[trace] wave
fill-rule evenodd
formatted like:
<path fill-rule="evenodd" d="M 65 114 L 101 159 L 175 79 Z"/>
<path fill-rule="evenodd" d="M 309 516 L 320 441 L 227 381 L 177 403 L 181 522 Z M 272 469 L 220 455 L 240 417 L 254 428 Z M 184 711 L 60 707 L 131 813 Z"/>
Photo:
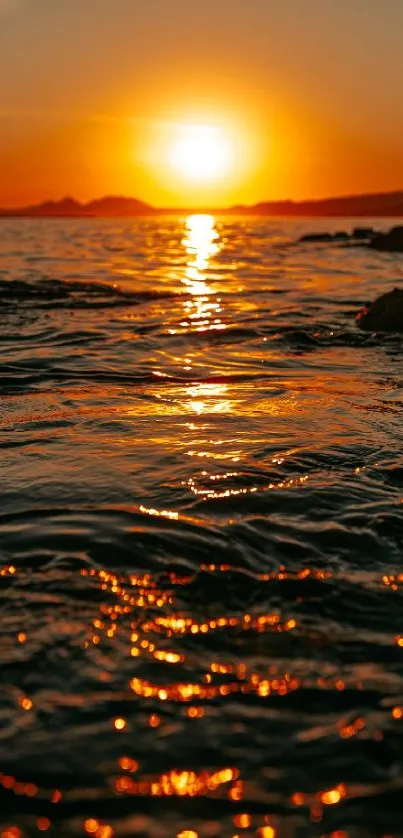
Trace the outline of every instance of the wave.
<path fill-rule="evenodd" d="M 137 292 L 132 292 L 123 290 L 115 284 L 92 282 L 42 279 L 32 281 L 0 280 L 0 306 L 9 306 L 22 305 L 48 309 L 57 308 L 107 308 L 121 306 L 135 306 L 154 300 L 164 300 L 179 296 L 173 292 L 152 290 L 147 289 Z"/>

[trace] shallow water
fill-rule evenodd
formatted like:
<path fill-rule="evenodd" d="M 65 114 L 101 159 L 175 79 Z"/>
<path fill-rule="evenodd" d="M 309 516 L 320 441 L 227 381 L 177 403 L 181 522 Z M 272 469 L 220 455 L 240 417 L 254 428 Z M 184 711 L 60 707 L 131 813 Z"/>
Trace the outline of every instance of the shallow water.
<path fill-rule="evenodd" d="M 148 220 L 0 220 L 1 562 L 0 827 L 8 838 L 33 835 L 164 838 L 198 838 L 331 836 L 353 838 L 403 835 L 403 641 L 403 572 L 402 338 L 359 332 L 353 317 L 366 300 L 403 283 L 403 258 L 355 247 L 291 244 L 305 230 L 351 228 L 355 222 L 301 222 L 194 216 Z"/>

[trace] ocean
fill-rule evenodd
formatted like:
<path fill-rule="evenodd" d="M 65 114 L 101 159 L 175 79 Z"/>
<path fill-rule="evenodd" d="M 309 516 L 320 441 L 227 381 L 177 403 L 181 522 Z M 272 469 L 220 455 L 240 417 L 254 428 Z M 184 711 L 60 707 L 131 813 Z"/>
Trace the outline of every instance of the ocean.
<path fill-rule="evenodd" d="M 359 331 L 354 316 L 365 302 L 403 283 L 403 257 L 340 244 L 296 245 L 299 235 L 310 230 L 352 229 L 358 220 L 291 220 L 197 215 L 140 219 L 0 220 L 1 393 L 0 622 L 0 832 L 4 838 L 92 836 L 99 838 L 305 838 L 374 838 L 403 836 L 403 570 L 402 337 Z M 372 220 L 383 230 L 394 222 Z"/>

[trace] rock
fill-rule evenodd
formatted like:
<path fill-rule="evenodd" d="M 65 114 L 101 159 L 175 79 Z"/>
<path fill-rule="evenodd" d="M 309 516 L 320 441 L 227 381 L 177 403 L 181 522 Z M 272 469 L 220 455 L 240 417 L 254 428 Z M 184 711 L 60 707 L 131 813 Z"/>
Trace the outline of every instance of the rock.
<path fill-rule="evenodd" d="M 299 240 L 300 243 L 321 243 L 345 241 L 350 241 L 356 238 L 370 238 L 369 232 L 365 232 L 365 234 L 356 236 L 354 231 L 352 236 L 344 231 L 338 231 L 333 234 L 328 232 L 318 233 L 311 233 L 303 235 Z M 356 228 L 358 231 L 360 228 Z M 365 231 L 365 228 L 361 229 Z"/>
<path fill-rule="evenodd" d="M 370 239 L 378 235 L 374 229 L 370 227 L 354 227 L 352 234 L 352 238 L 357 239 Z"/>
<path fill-rule="evenodd" d="M 333 240 L 333 236 L 329 233 L 311 233 L 303 235 L 301 238 L 300 236 L 299 242 L 304 243 L 328 242 Z"/>
<path fill-rule="evenodd" d="M 403 252 L 403 226 L 397 226 L 385 233 L 381 233 L 375 230 L 371 227 L 355 227 L 351 235 L 343 231 L 339 231 L 334 234 L 327 232 L 316 232 L 305 234 L 299 239 L 299 243 L 316 243 L 347 242 L 353 246 L 368 246 L 379 251 Z"/>
<path fill-rule="evenodd" d="M 370 331 L 395 332 L 399 332 L 403 333 L 403 289 L 396 288 L 391 291 L 384 294 L 379 297 L 372 303 L 367 303 L 361 311 L 356 315 L 356 321 L 360 328 Z"/>
<path fill-rule="evenodd" d="M 397 252 L 403 252 L 403 226 L 399 226 L 392 228 L 389 232 L 377 234 L 370 242 L 369 246 L 374 249 L 382 251 Z"/>

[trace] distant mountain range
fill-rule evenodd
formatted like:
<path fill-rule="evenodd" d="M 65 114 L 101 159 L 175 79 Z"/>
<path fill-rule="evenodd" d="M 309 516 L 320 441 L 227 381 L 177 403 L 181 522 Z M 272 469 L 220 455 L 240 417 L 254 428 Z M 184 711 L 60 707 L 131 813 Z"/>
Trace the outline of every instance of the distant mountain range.
<path fill-rule="evenodd" d="M 11 217 L 19 216 L 26 217 L 115 217 L 148 215 L 155 214 L 155 210 L 147 204 L 136 199 L 117 196 L 108 196 L 85 203 L 81 203 L 72 197 L 66 197 L 58 201 L 48 201 L 35 205 L 14 209 L 0 209 L 0 215 Z"/>
<path fill-rule="evenodd" d="M 374 217 L 378 216 L 391 217 L 403 216 L 403 190 L 387 193 L 355 195 L 297 202 L 292 201 L 266 202 L 259 203 L 251 207 L 233 207 L 230 212 L 245 212 L 249 214 L 266 215 L 299 216 L 356 217 Z"/>
<path fill-rule="evenodd" d="M 262 202 L 251 206 L 241 205 L 220 209 L 215 208 L 202 210 L 200 209 L 156 208 L 137 199 L 117 196 L 109 196 L 83 203 L 67 196 L 59 201 L 47 201 L 40 204 L 19 208 L 0 209 L 0 216 L 7 217 L 123 217 L 146 216 L 165 214 L 179 214 L 204 211 L 215 214 L 312 217 L 403 217 L 403 190 L 395 192 L 346 196 L 297 202 L 293 201 L 280 201 Z"/>

